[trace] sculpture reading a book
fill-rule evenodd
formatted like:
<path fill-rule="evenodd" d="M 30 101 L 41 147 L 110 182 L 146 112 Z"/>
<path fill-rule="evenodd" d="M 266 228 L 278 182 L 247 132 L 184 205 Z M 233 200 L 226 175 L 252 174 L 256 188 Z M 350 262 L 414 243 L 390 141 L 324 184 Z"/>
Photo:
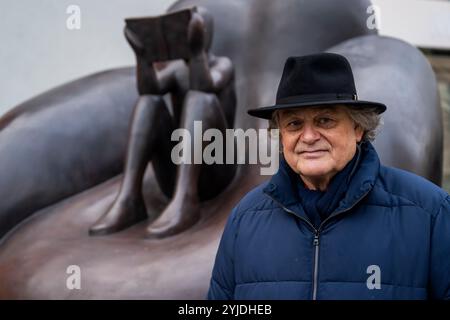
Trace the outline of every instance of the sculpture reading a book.
<path fill-rule="evenodd" d="M 201 121 L 203 129 L 214 128 L 223 131 L 233 125 L 235 107 L 234 76 L 233 67 L 230 59 L 213 55 L 210 50 L 212 40 L 213 26 L 212 17 L 205 8 L 192 8 L 156 18 L 126 19 L 125 36 L 136 54 L 137 64 L 137 84 L 140 97 L 136 104 L 132 120 L 123 177 L 118 195 L 108 212 L 89 230 L 91 235 L 105 234 L 119 231 L 148 217 L 142 193 L 142 181 L 148 162 L 153 165 L 157 181 L 163 192 L 171 201 L 156 221 L 150 220 L 146 237 L 162 237 L 178 233 L 191 226 L 200 219 L 200 201 L 216 196 L 232 178 L 234 173 L 234 166 L 187 163 L 175 166 L 171 158 L 171 151 L 174 146 L 170 136 L 174 130 L 181 127 L 194 133 L 194 121 Z M 172 114 L 162 97 L 168 93 L 171 98 Z"/>

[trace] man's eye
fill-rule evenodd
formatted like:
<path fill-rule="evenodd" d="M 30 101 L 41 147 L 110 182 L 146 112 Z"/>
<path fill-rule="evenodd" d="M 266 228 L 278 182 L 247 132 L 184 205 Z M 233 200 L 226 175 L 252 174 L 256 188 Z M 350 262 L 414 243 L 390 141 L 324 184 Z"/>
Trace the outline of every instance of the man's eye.
<path fill-rule="evenodd" d="M 298 120 L 294 120 L 289 122 L 288 122 L 286 126 L 287 128 L 292 130 L 301 127 L 302 123 L 302 122 Z"/>
<path fill-rule="evenodd" d="M 334 120 L 330 118 L 326 117 L 321 117 L 323 118 L 319 118 L 317 122 L 319 125 L 324 126 L 330 125 L 332 124 Z"/>

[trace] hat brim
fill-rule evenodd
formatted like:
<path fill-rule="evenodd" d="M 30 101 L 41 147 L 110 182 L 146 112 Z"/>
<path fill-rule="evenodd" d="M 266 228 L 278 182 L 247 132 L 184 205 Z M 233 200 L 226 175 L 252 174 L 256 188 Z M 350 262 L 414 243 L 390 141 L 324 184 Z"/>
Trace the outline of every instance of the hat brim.
<path fill-rule="evenodd" d="M 322 106 L 339 105 L 354 105 L 363 108 L 375 108 L 376 112 L 379 114 L 383 113 L 386 109 L 386 106 L 382 103 L 366 101 L 358 100 L 328 100 L 330 101 L 307 102 L 303 103 L 287 104 L 283 104 L 264 107 L 253 109 L 248 110 L 247 113 L 252 116 L 269 120 L 272 118 L 272 113 L 277 110 L 282 110 L 299 108 L 304 107 Z"/>

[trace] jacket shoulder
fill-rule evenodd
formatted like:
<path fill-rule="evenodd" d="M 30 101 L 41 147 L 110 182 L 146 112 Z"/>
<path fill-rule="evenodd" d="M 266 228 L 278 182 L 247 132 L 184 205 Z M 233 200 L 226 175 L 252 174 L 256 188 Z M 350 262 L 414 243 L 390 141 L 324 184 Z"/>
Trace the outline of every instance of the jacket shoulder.
<path fill-rule="evenodd" d="M 265 181 L 251 190 L 239 201 L 234 210 L 237 215 L 244 214 L 242 213 L 253 211 L 258 211 L 269 210 L 273 208 L 273 202 L 268 196 L 264 194 L 264 188 L 268 185 L 269 181 Z"/>
<path fill-rule="evenodd" d="M 385 166 L 381 166 L 379 176 L 375 186 L 378 190 L 380 194 L 384 194 L 385 199 L 388 200 L 388 205 L 409 205 L 419 207 L 431 214 L 435 214 L 448 196 L 448 194 L 444 190 L 430 181 L 416 174 L 397 168 Z"/>

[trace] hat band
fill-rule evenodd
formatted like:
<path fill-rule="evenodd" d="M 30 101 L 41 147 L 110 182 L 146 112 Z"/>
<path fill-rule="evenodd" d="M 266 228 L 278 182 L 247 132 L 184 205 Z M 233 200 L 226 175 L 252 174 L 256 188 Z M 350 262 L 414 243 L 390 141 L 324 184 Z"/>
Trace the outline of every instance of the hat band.
<path fill-rule="evenodd" d="M 358 95 L 354 94 L 329 93 L 331 94 L 312 94 L 292 96 L 287 97 L 279 99 L 277 99 L 276 104 L 283 104 L 302 103 L 315 102 L 335 100 L 357 100 L 357 96 Z"/>

